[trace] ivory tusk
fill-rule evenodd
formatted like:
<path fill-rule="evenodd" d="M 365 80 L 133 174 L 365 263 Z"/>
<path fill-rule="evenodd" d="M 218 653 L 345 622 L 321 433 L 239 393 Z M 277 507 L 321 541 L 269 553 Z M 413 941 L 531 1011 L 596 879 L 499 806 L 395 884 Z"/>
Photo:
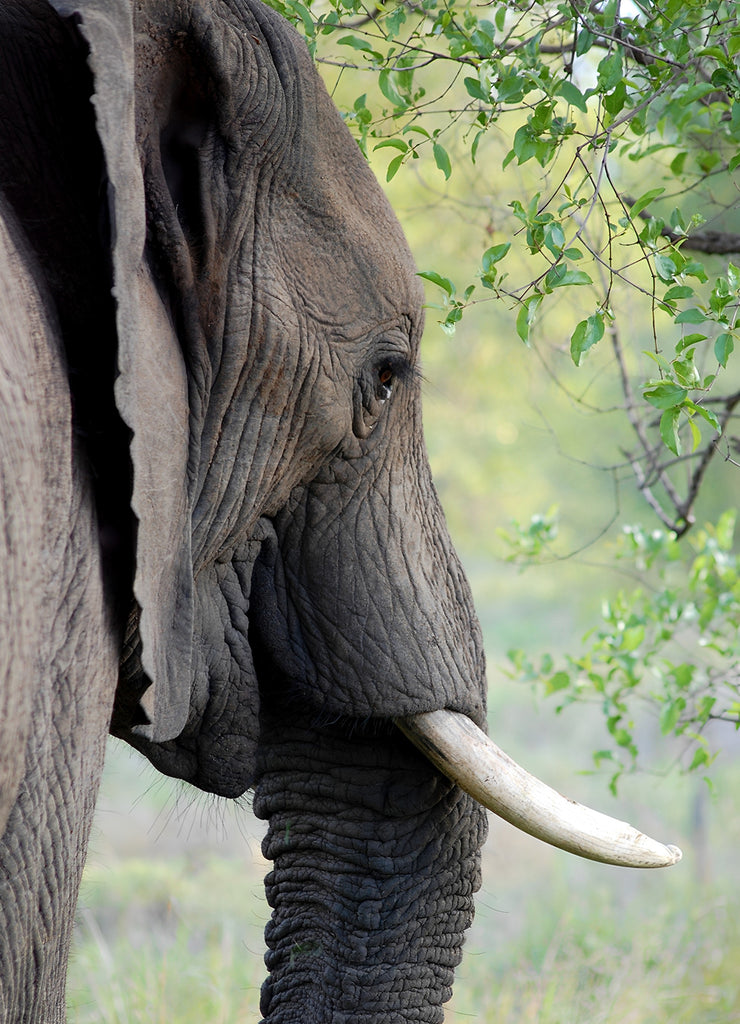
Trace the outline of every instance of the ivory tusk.
<path fill-rule="evenodd" d="M 644 835 L 629 825 L 564 797 L 519 766 L 465 715 L 447 710 L 440 710 L 396 719 L 396 724 L 404 733 L 437 768 L 483 805 L 518 828 L 549 844 L 588 859 L 621 866 L 646 868 L 670 866 L 678 862 L 683 855 L 677 846 L 666 846 Z"/>

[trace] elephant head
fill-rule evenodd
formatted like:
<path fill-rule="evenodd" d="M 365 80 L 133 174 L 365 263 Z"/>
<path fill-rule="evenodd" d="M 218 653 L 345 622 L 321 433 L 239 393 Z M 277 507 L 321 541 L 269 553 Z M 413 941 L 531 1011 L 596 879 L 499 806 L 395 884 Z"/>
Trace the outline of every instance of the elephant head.
<path fill-rule="evenodd" d="M 265 884 L 273 912 L 262 1010 L 268 1022 L 440 1021 L 479 883 L 479 852 L 486 830 L 482 800 L 530 831 L 597 859 L 619 859 L 611 841 L 572 839 L 593 823 L 533 824 L 552 795 L 485 742 L 485 675 L 482 642 L 467 583 L 449 538 L 424 451 L 420 404 L 419 345 L 423 322 L 421 288 L 404 236 L 381 190 L 333 106 L 299 38 L 279 16 L 257 0 L 50 0 L 74 61 L 88 61 L 100 157 L 99 178 L 84 187 L 86 217 L 97 203 L 100 217 L 89 242 L 110 285 L 95 315 L 97 345 L 85 349 L 108 369 L 100 377 L 83 373 L 74 397 L 95 428 L 86 431 L 109 598 L 125 621 L 112 727 L 164 772 L 231 798 L 253 787 L 256 812 L 269 821 L 264 850 L 275 865 Z M 467 778 L 464 754 L 481 742 L 490 761 Z M 661 849 L 629 855 L 645 862 L 671 856 Z M 71 368 L 80 361 L 66 340 Z"/>

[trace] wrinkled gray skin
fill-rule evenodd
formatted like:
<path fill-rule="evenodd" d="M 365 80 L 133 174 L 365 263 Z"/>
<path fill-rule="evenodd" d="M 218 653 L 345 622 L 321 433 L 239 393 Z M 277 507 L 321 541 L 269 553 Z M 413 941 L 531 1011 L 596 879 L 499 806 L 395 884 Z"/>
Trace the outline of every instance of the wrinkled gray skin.
<path fill-rule="evenodd" d="M 255 0 L 145 0 L 132 6 L 118 0 L 4 0 L 0 10 L 0 528 L 0 882 L 0 1021 L 61 1022 L 70 928 L 109 724 L 163 771 L 227 797 L 253 787 L 255 811 L 269 822 L 264 849 L 275 865 L 265 884 L 272 908 L 261 1013 L 270 1024 L 441 1021 L 479 882 L 479 849 L 486 831 L 482 810 L 430 766 L 393 727 L 393 716 L 450 707 L 484 724 L 484 659 L 471 599 L 432 485 L 422 435 L 417 357 L 422 323 L 420 286 L 401 229 L 312 68 L 304 46 L 283 20 Z"/>

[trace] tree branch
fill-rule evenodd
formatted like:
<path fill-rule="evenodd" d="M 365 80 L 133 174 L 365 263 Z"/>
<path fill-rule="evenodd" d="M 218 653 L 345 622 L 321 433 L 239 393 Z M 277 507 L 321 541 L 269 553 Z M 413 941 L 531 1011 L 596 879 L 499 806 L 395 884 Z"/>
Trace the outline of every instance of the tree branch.
<path fill-rule="evenodd" d="M 740 254 L 740 234 L 710 230 L 697 231 L 688 235 L 680 232 L 666 225 L 660 232 L 661 236 L 666 238 L 673 243 L 682 243 L 682 247 L 691 251 L 703 252 L 709 254 Z M 627 209 L 635 202 L 634 197 L 624 194 L 620 197 Z M 640 211 L 639 218 L 646 221 L 653 219 L 653 215 L 646 211 Z"/>
<path fill-rule="evenodd" d="M 709 254 L 740 254 L 740 234 L 728 233 L 708 230 L 695 232 L 689 235 L 684 235 L 666 226 L 661 230 L 661 235 L 674 243 L 682 242 L 682 248 Z"/>

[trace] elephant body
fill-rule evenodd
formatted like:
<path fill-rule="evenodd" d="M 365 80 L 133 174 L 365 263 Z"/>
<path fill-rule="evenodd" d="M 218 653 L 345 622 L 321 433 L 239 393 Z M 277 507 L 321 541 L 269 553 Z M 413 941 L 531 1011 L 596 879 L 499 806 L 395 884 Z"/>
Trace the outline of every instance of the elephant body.
<path fill-rule="evenodd" d="M 481 807 L 428 763 L 393 725 L 394 718 L 447 707 L 485 724 L 483 649 L 467 583 L 450 542 L 430 474 L 422 437 L 418 361 L 423 296 L 401 228 L 315 73 L 303 43 L 278 15 L 254 0 L 7 0 L 0 8 L 0 552 L 0 1020 L 52 1024 L 64 1020 L 64 975 L 75 903 L 109 728 L 145 753 L 164 772 L 226 797 L 254 788 L 256 812 L 269 822 L 264 851 L 275 865 L 265 884 L 272 908 L 262 1012 L 269 1023 L 440 1021 L 472 912 L 486 822 Z"/>
<path fill-rule="evenodd" d="M 74 445 L 68 380 L 54 312 L 33 274 L 33 264 L 11 212 L 6 207 L 0 226 L 0 437 L 0 499 L 4 515 L 4 530 L 0 532 L 0 565 L 2 569 L 0 676 L 0 831 L 0 1021 L 61 1023 L 64 1019 L 64 981 L 76 900 L 103 761 L 120 648 L 104 591 L 95 505 L 89 478 Z"/>

